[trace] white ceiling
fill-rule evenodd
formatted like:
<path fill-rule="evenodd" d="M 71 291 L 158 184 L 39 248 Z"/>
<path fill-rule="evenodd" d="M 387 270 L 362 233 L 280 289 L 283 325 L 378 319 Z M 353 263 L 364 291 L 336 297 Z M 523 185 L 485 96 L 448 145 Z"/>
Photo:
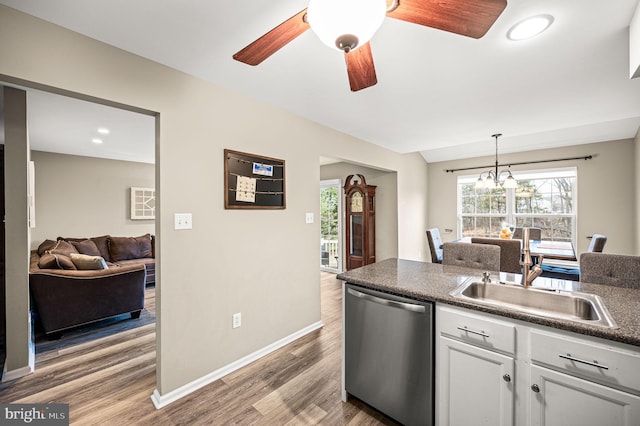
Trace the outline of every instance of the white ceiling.
<path fill-rule="evenodd" d="M 628 26 L 639 0 L 508 0 L 508 6 L 485 36 L 478 40 L 387 18 L 371 42 L 379 84 L 356 93 L 350 92 L 342 55 L 322 44 L 310 30 L 255 68 L 232 60 L 232 54 L 305 7 L 309 0 L 235 0 L 231 1 L 191 0 L 0 0 L 4 4 L 278 107 L 359 138 L 399 152 L 420 151 L 428 162 L 494 154 L 494 141 L 489 135 L 501 131 L 500 152 L 513 152 L 634 137 L 640 126 L 640 79 L 629 80 Z M 504 36 L 511 26 L 526 17 L 542 13 L 554 15 L 555 21 L 548 31 L 535 38 L 515 43 Z"/>

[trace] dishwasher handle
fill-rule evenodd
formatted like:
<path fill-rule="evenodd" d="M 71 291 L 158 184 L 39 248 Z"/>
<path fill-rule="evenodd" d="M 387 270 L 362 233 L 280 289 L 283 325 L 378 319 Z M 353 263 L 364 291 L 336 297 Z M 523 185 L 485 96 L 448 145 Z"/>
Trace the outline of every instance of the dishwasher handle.
<path fill-rule="evenodd" d="M 386 299 L 378 297 L 368 294 L 364 293 L 348 288 L 347 291 L 350 294 L 361 299 L 373 302 L 379 304 L 387 306 L 394 307 L 409 311 L 420 313 L 425 313 L 426 311 L 425 306 L 421 305 L 402 302 Z"/>

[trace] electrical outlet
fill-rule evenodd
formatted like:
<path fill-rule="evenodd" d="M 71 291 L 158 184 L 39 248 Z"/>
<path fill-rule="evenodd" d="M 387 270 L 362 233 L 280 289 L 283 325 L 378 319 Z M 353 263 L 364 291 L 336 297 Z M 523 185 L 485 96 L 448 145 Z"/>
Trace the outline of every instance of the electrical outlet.
<path fill-rule="evenodd" d="M 188 229 L 192 229 L 192 213 L 176 213 L 174 216 L 174 229 L 179 230 Z"/>
<path fill-rule="evenodd" d="M 313 212 L 308 212 L 306 213 L 306 217 L 305 219 L 307 224 L 310 224 L 314 222 L 314 216 Z"/>
<path fill-rule="evenodd" d="M 241 313 L 239 312 L 232 315 L 232 328 L 237 328 L 241 326 Z"/>

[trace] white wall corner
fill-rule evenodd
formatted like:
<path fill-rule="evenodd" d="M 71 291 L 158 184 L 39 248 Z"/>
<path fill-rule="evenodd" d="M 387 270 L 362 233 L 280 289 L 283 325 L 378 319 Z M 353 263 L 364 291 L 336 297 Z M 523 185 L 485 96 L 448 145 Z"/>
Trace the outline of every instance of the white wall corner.
<path fill-rule="evenodd" d="M 640 77 L 640 4 L 638 4 L 635 11 L 630 24 L 629 34 L 630 64 L 630 78 L 635 78 Z"/>

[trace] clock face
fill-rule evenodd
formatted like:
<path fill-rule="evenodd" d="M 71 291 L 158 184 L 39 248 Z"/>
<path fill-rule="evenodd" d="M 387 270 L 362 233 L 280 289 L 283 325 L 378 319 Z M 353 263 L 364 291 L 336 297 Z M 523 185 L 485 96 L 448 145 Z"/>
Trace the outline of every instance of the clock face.
<path fill-rule="evenodd" d="M 362 212 L 363 210 L 363 202 L 362 195 L 360 192 L 356 192 L 352 195 L 351 202 L 351 211 L 354 212 Z"/>

